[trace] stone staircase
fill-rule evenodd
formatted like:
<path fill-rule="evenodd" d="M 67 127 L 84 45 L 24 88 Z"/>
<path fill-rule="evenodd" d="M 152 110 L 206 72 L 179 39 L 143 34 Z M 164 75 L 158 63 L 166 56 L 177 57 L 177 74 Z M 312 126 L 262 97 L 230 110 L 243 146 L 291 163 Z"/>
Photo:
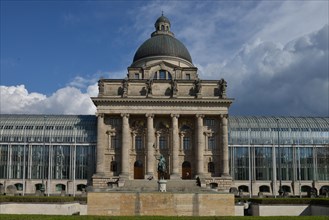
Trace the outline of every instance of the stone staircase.
<path fill-rule="evenodd" d="M 143 192 L 157 192 L 158 190 L 158 180 L 125 180 L 123 185 L 124 186 L 113 189 L 113 190 L 118 191 L 124 191 Z M 171 179 L 167 180 L 167 187 L 166 185 L 167 192 L 189 192 L 189 193 L 193 192 L 212 191 L 212 190 L 198 186 L 196 180 L 169 180 Z"/>

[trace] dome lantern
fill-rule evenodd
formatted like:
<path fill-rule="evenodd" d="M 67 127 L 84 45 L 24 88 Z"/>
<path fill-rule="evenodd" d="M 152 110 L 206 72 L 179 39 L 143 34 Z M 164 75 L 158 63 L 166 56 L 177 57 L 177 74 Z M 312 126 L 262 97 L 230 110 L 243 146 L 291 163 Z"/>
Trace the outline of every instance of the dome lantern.
<path fill-rule="evenodd" d="M 175 38 L 174 33 L 170 32 L 171 26 L 169 19 L 162 14 L 156 21 L 154 25 L 155 31 L 151 34 L 151 38 L 145 41 L 137 50 L 134 57 L 131 67 L 137 67 L 145 64 L 145 60 L 154 60 L 156 59 L 163 60 L 165 56 L 167 58 L 179 60 L 186 63 L 186 65 L 193 67 L 192 60 L 189 52 L 182 42 Z"/>

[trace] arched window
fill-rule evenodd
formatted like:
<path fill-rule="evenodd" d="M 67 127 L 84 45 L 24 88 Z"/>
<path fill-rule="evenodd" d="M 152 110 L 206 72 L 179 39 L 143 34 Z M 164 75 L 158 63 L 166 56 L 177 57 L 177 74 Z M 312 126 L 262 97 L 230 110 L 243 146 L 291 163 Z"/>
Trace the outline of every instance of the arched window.
<path fill-rule="evenodd" d="M 240 193 L 241 191 L 244 192 L 249 192 L 249 187 L 245 185 L 240 185 L 238 188 Z"/>
<path fill-rule="evenodd" d="M 307 185 L 303 185 L 302 187 L 301 185 L 301 192 L 309 192 L 311 189 L 311 187 Z"/>
<path fill-rule="evenodd" d="M 44 191 L 45 189 L 44 184 L 38 183 L 39 184 L 35 184 L 35 189 L 37 190 Z"/>
<path fill-rule="evenodd" d="M 64 184 L 56 184 L 56 191 L 61 192 L 61 191 L 65 191 L 66 187 Z"/>
<path fill-rule="evenodd" d="M 329 193 L 329 185 L 326 185 L 321 187 L 319 192 L 321 196 L 322 195 L 326 195 L 326 193 Z"/>
<path fill-rule="evenodd" d="M 284 185 L 282 187 L 283 192 L 291 192 L 291 190 L 290 186 Z"/>
<path fill-rule="evenodd" d="M 262 192 L 270 192 L 270 187 L 266 185 L 263 185 L 259 187 L 259 191 Z"/>
<path fill-rule="evenodd" d="M 191 179 L 192 174 L 191 173 L 191 163 L 187 161 L 184 161 L 182 164 L 182 179 Z"/>
<path fill-rule="evenodd" d="M 20 191 L 23 190 L 23 184 L 21 183 L 16 183 L 15 185 L 16 189 Z"/>
<path fill-rule="evenodd" d="M 77 191 L 85 191 L 85 190 L 87 186 L 84 184 L 78 184 L 77 187 Z"/>

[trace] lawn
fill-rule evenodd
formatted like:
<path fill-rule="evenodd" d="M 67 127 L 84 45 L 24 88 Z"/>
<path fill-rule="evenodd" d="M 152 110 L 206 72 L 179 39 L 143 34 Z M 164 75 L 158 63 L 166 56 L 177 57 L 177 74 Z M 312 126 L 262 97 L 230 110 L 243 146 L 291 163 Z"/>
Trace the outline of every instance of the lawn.
<path fill-rule="evenodd" d="M 97 216 L 62 216 L 40 215 L 0 215 L 0 219 L 3 220 L 73 220 L 77 219 L 82 220 L 136 220 L 187 220 L 191 219 L 210 220 L 279 220 L 328 220 L 328 216 L 273 216 L 269 217 L 251 216 L 233 216 L 227 217 L 223 216 L 213 217 L 179 217 L 173 216 L 175 217 L 153 216 L 131 216 L 127 217 L 123 216 L 119 217 Z"/>

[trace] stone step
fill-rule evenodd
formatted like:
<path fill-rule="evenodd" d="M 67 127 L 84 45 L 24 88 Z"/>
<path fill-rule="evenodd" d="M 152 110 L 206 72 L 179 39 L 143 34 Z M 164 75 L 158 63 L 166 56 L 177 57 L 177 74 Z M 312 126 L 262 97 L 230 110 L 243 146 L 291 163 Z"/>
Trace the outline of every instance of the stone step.
<path fill-rule="evenodd" d="M 149 191 L 147 192 L 154 191 L 158 191 L 158 181 L 156 180 L 125 180 L 124 186 L 117 190 L 128 191 Z M 198 186 L 197 185 L 195 180 L 167 180 L 167 192 L 197 192 L 205 189 L 202 189 Z"/>

